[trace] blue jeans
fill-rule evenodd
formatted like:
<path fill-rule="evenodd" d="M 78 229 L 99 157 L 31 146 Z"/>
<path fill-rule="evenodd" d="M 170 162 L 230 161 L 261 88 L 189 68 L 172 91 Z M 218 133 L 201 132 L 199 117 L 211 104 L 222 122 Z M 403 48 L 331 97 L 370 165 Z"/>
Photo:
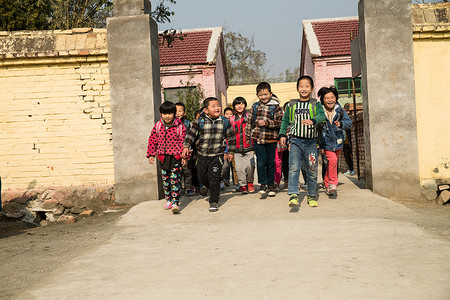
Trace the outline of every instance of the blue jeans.
<path fill-rule="evenodd" d="M 258 181 L 260 184 L 264 184 L 270 186 L 274 186 L 275 166 L 275 154 L 277 143 L 258 144 L 254 140 L 254 149 L 257 160 L 257 169 Z"/>
<path fill-rule="evenodd" d="M 289 167 L 288 195 L 299 193 L 299 177 L 303 160 L 304 164 L 305 162 L 307 177 L 307 195 L 310 196 L 315 197 L 317 184 L 318 154 L 315 139 L 305 139 L 292 137 L 290 140 Z"/>

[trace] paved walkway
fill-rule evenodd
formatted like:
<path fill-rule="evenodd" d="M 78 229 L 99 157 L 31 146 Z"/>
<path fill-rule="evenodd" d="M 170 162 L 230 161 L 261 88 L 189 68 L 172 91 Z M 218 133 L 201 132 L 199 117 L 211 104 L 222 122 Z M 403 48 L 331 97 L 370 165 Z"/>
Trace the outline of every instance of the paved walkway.
<path fill-rule="evenodd" d="M 286 192 L 279 192 L 276 197 L 261 200 L 257 194 L 242 196 L 229 192 L 224 193 L 218 213 L 210 213 L 204 197 L 185 198 L 181 215 L 162 210 L 163 201 L 145 202 L 132 208 L 120 221 L 120 229 L 108 243 L 71 261 L 38 284 L 33 290 L 25 291 L 19 299 L 58 299 L 315 299 L 450 299 L 450 243 L 427 232 L 409 222 L 414 216 L 415 212 L 364 189 L 360 189 L 347 178 L 340 176 L 339 198 L 330 199 L 321 191 L 318 208 L 310 208 L 304 200 L 299 210 L 289 209 Z"/>

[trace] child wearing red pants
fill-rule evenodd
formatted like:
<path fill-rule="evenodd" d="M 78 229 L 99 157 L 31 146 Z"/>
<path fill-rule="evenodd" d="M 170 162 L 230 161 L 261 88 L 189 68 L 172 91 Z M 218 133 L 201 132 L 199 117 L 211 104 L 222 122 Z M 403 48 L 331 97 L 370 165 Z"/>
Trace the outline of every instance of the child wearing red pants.
<path fill-rule="evenodd" d="M 326 173 L 324 179 L 324 184 L 327 194 L 331 196 L 337 194 L 338 177 L 337 162 L 344 143 L 344 131 L 352 127 L 352 121 L 337 101 L 338 99 L 338 90 L 333 86 L 328 87 L 323 87 L 317 92 L 325 112 L 326 118 L 322 124 L 322 139 L 320 147 L 325 153 L 328 163 Z"/>

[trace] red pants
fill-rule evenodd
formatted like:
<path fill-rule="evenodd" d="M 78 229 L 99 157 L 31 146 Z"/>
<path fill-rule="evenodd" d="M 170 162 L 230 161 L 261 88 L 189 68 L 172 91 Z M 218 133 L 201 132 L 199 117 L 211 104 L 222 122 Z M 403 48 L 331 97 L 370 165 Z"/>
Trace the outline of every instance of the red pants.
<path fill-rule="evenodd" d="M 328 162 L 328 164 L 324 180 L 325 187 L 327 187 L 330 185 L 334 185 L 336 188 L 338 184 L 338 175 L 337 164 L 339 156 L 340 153 L 342 149 L 340 149 L 334 152 L 332 151 L 326 151 L 325 149 L 325 154 L 327 158 Z"/>

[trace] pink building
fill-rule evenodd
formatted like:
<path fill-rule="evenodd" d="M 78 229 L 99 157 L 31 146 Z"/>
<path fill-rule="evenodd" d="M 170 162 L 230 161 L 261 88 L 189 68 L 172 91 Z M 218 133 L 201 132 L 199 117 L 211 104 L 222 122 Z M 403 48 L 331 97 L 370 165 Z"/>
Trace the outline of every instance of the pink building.
<path fill-rule="evenodd" d="M 350 98 L 352 93 L 351 68 L 351 52 L 350 47 L 351 39 L 357 36 L 358 30 L 358 17 L 346 17 L 342 18 L 303 20 L 303 34 L 301 54 L 301 58 L 300 75 L 310 75 L 314 79 L 315 87 L 313 95 L 323 86 L 335 85 L 338 89 L 340 98 Z M 361 91 L 361 80 L 356 78 L 355 83 L 357 94 Z"/>
<path fill-rule="evenodd" d="M 162 95 L 162 99 L 178 103 L 177 92 L 187 88 L 186 83 L 200 84 L 205 93 L 205 97 L 213 96 L 221 100 L 223 107 L 226 106 L 226 93 L 228 86 L 228 78 L 226 69 L 224 48 L 223 33 L 222 27 L 192 29 L 182 30 L 183 40 L 176 39 L 170 47 L 165 44 L 159 47 L 160 64 Z"/>

